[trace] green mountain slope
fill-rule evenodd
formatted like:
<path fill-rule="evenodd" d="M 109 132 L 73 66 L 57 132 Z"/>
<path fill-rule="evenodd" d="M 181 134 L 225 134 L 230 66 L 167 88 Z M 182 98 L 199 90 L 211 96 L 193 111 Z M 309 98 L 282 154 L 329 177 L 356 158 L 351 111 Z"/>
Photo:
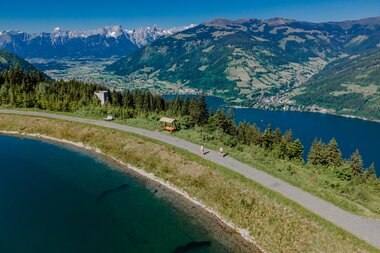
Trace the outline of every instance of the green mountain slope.
<path fill-rule="evenodd" d="M 20 57 L 14 54 L 4 50 L 0 50 L 0 71 L 6 70 L 10 68 L 18 66 L 24 70 L 25 72 L 29 72 L 37 70 L 36 69 L 33 65 L 28 62 Z"/>
<path fill-rule="evenodd" d="M 305 84 L 306 86 L 302 93 L 294 98 L 298 103 L 309 106 L 316 105 L 322 107 L 335 109 L 339 113 L 348 114 L 380 119 L 380 48 L 361 54 L 352 55 L 328 64 L 324 69 L 315 75 Z"/>
<path fill-rule="evenodd" d="M 195 27 L 170 36 L 161 38 L 149 45 L 107 67 L 107 70 L 126 77 L 129 83 L 139 85 L 144 82 L 147 86 L 158 87 L 168 90 L 200 89 L 230 99 L 239 99 L 252 104 L 269 103 L 293 103 L 286 95 L 303 84 L 313 75 L 319 72 L 327 64 L 344 56 L 358 53 L 376 48 L 380 40 L 380 17 L 366 20 L 331 23 L 311 23 L 279 18 L 265 20 L 253 19 L 232 20 L 218 19 L 204 23 Z"/>

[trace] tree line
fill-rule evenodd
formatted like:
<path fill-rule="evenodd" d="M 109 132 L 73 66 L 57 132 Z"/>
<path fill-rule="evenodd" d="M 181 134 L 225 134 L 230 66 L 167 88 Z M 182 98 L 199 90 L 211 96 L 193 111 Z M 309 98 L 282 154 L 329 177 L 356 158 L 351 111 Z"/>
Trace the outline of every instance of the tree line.
<path fill-rule="evenodd" d="M 101 85 L 73 80 L 69 81 L 60 80 L 56 81 L 47 79 L 41 72 L 24 73 L 21 68 L 17 67 L 0 73 L 0 105 L 22 108 L 35 108 L 45 110 L 68 112 L 74 112 L 81 110 L 109 113 L 116 118 L 125 119 L 137 117 L 142 114 L 160 114 L 178 118 L 180 128 L 189 129 L 200 126 L 206 133 L 220 133 L 224 135 L 219 139 L 227 145 L 233 147 L 239 145 L 254 145 L 259 146 L 281 159 L 295 160 L 303 162 L 304 147 L 299 139 L 294 140 L 291 129 L 283 133 L 277 128 L 273 130 L 270 125 L 263 131 L 256 126 L 243 122 L 238 125 L 234 122 L 232 110 L 225 111 L 221 109 L 214 111 L 208 109 L 204 95 L 183 98 L 179 96 L 174 99 L 165 99 L 160 95 L 141 90 L 129 91 L 117 91 Z M 307 157 L 307 164 L 314 166 L 339 168 L 345 165 L 349 164 L 351 170 L 342 172 L 342 178 L 349 180 L 356 177 L 376 178 L 375 170 L 373 163 L 368 169 L 364 169 L 361 157 L 358 150 L 354 152 L 349 161 L 343 161 L 336 139 L 332 139 L 329 143 L 325 144 L 320 140 L 315 140 Z M 108 90 L 109 98 L 105 106 L 101 107 L 98 98 L 93 94 L 97 90 Z"/>

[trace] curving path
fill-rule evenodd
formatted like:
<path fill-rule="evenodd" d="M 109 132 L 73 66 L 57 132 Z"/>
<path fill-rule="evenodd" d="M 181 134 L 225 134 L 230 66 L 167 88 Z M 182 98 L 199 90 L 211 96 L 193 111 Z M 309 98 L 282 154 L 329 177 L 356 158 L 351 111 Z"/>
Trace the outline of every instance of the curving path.
<path fill-rule="evenodd" d="M 269 189 L 279 193 L 285 197 L 297 203 L 307 209 L 336 225 L 342 228 L 372 245 L 380 249 L 380 220 L 376 219 L 362 217 L 343 210 L 324 200 L 287 183 L 282 180 L 270 175 L 265 172 L 258 170 L 227 156 L 222 159 L 216 151 L 210 151 L 204 158 L 238 173 L 264 186 Z M 201 155 L 199 151 L 199 145 L 194 144 L 179 138 L 158 132 L 128 126 L 100 120 L 94 120 L 41 112 L 22 111 L 12 110 L 0 110 L 0 113 L 7 114 L 13 114 L 35 116 L 65 120 L 89 124 L 126 131 L 161 141 L 186 150 L 197 155 Z"/>

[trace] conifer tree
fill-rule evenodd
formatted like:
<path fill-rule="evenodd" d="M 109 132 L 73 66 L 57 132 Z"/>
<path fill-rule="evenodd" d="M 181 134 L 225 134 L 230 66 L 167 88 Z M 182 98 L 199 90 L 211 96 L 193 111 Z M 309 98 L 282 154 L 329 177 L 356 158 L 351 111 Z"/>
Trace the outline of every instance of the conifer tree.
<path fill-rule="evenodd" d="M 9 96 L 8 92 L 9 92 L 7 87 L 5 86 L 7 85 L 2 85 L 0 89 L 0 104 L 8 104 L 8 100 Z"/>
<path fill-rule="evenodd" d="M 262 145 L 263 147 L 268 149 L 272 149 L 273 145 L 273 138 L 271 125 L 269 124 L 265 131 L 264 132 L 262 136 Z"/>
<path fill-rule="evenodd" d="M 361 176 L 363 171 L 363 162 L 360 154 L 357 148 L 356 150 L 352 155 L 350 161 L 351 159 L 351 164 L 352 174 L 355 176 Z"/>
<path fill-rule="evenodd" d="M 282 138 L 286 143 L 292 143 L 293 141 L 293 134 L 291 129 L 290 129 L 286 131 Z"/>
<path fill-rule="evenodd" d="M 196 97 L 194 95 L 191 100 L 189 106 L 189 115 L 194 123 L 195 124 L 199 123 L 198 122 L 199 116 L 198 101 Z"/>
<path fill-rule="evenodd" d="M 277 127 L 273 133 L 273 144 L 276 145 L 280 144 L 280 143 L 282 139 L 282 137 L 281 130 L 278 128 Z"/>
<path fill-rule="evenodd" d="M 262 134 L 260 130 L 255 123 L 251 128 L 252 130 L 252 138 L 251 143 L 253 143 L 255 145 L 261 145 L 262 141 Z"/>
<path fill-rule="evenodd" d="M 323 144 L 321 140 L 319 140 L 315 139 L 313 142 L 308 155 L 307 159 L 308 163 L 314 165 L 318 165 L 322 164 L 323 156 L 322 157 L 323 149 Z"/>
<path fill-rule="evenodd" d="M 372 162 L 369 168 L 366 170 L 365 175 L 366 179 L 368 180 L 375 179 L 377 178 L 376 174 L 375 167 L 374 163 Z"/>
<path fill-rule="evenodd" d="M 181 96 L 177 96 L 177 97 L 174 103 L 173 104 L 173 111 L 174 115 L 176 115 L 181 114 L 183 105 L 182 97 Z"/>
<path fill-rule="evenodd" d="M 199 99 L 198 109 L 199 111 L 198 122 L 196 122 L 200 125 L 204 125 L 208 120 L 208 111 L 206 101 L 204 94 L 201 94 L 200 98 Z"/>
<path fill-rule="evenodd" d="M 224 132 L 228 134 L 233 136 L 236 135 L 236 125 L 234 121 L 234 113 L 232 109 L 233 108 L 229 108 L 226 115 L 225 114 L 226 122 L 226 126 L 224 130 Z"/>
<path fill-rule="evenodd" d="M 229 108 L 227 111 L 226 115 L 227 119 L 232 120 L 234 119 L 234 113 L 232 108 Z"/>
<path fill-rule="evenodd" d="M 288 150 L 289 148 L 288 154 L 290 159 L 302 159 L 303 152 L 303 148 L 304 148 L 300 140 L 298 139 L 296 139 L 290 146 L 289 144 Z"/>
<path fill-rule="evenodd" d="M 326 148 L 327 154 L 326 159 L 327 159 L 326 163 L 330 166 L 334 166 L 337 167 L 342 165 L 342 155 L 340 150 L 339 149 L 338 144 L 335 139 L 336 138 L 332 138 L 328 144 Z"/>
<path fill-rule="evenodd" d="M 131 109 L 135 108 L 134 101 L 134 97 L 132 93 L 128 90 L 124 97 L 124 102 L 123 100 L 124 107 L 131 108 Z"/>
<path fill-rule="evenodd" d="M 183 104 L 182 111 L 182 116 L 189 115 L 190 100 L 189 96 L 186 96 L 186 97 Z"/>
<path fill-rule="evenodd" d="M 237 139 L 239 143 L 247 145 L 251 144 L 252 138 L 252 129 L 248 123 L 247 122 L 243 122 L 241 123 L 240 123 L 237 129 Z"/>

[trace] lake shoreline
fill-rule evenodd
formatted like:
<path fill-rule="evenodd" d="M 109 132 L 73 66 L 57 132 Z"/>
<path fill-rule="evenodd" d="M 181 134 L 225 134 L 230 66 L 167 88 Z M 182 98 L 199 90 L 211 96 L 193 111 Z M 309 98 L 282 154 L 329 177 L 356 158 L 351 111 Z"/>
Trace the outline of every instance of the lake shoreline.
<path fill-rule="evenodd" d="M 160 191 L 164 199 L 172 204 L 175 208 L 179 208 L 183 211 L 190 209 L 192 213 L 186 213 L 189 215 L 198 219 L 201 218 L 203 222 L 207 222 L 212 226 L 208 227 L 209 231 L 232 241 L 241 243 L 243 249 L 249 249 L 249 252 L 267 252 L 259 246 L 247 230 L 238 227 L 221 216 L 218 212 L 207 206 L 195 198 L 191 196 L 185 191 L 178 188 L 169 182 L 165 181 L 151 173 L 145 171 L 130 164 L 127 164 L 120 160 L 104 152 L 98 148 L 93 147 L 80 142 L 76 142 L 64 139 L 57 138 L 47 135 L 36 133 L 25 133 L 17 131 L 8 131 L 0 130 L 0 134 L 13 136 L 24 137 L 46 141 L 76 148 L 85 151 L 103 159 L 113 165 L 116 165 L 117 169 L 130 175 L 137 179 L 150 189 L 156 185 L 166 190 L 164 191 Z M 227 238 L 228 235 L 232 238 Z"/>
<path fill-rule="evenodd" d="M 380 120 L 378 119 L 371 119 L 366 117 L 358 116 L 347 114 L 342 114 L 330 112 L 322 111 L 324 110 L 319 111 L 315 110 L 316 111 L 306 110 L 301 110 L 291 109 L 287 110 L 277 109 L 268 109 L 256 107 L 243 106 L 235 105 L 231 105 L 226 102 L 226 107 L 230 108 L 239 109 L 253 109 L 271 111 L 290 112 L 297 112 L 316 113 L 320 114 L 331 115 L 345 118 L 356 119 L 371 122 L 380 123 Z"/>
<path fill-rule="evenodd" d="M 238 125 L 244 121 L 252 125 L 255 124 L 261 131 L 265 131 L 269 125 L 274 129 L 279 128 L 283 133 L 291 128 L 294 139 L 300 139 L 304 147 L 303 159 L 307 162 L 307 155 L 315 139 L 321 140 L 326 144 L 333 138 L 338 142 L 339 148 L 342 153 L 342 158 L 348 160 L 357 148 L 359 150 L 363 160 L 363 166 L 368 169 L 374 161 L 377 175 L 380 175 L 380 167 L 375 165 L 380 164 L 380 157 L 376 147 L 380 141 L 380 136 L 378 133 L 380 129 L 380 120 L 355 116 L 343 113 L 337 113 L 313 110 L 302 110 L 296 109 L 282 110 L 285 108 L 269 109 L 263 109 L 231 104 L 219 97 L 213 96 L 206 96 L 206 102 L 209 108 L 215 111 L 220 108 L 225 111 L 232 110 L 232 114 L 235 124 Z M 173 96 L 167 98 L 175 99 Z"/>
<path fill-rule="evenodd" d="M 362 116 L 351 115 L 349 114 L 343 114 L 329 111 L 332 109 L 322 108 L 320 108 L 320 110 L 311 109 L 307 110 L 295 109 L 290 109 L 286 110 L 280 109 L 274 109 L 262 108 L 255 106 L 248 106 L 240 105 L 236 103 L 230 102 L 224 98 L 220 96 L 217 96 L 213 94 L 210 94 L 206 93 L 205 95 L 208 97 L 212 97 L 217 98 L 222 100 L 224 104 L 223 106 L 227 108 L 240 109 L 253 109 L 269 111 L 291 112 L 303 112 L 314 113 L 330 115 L 347 118 L 353 119 L 357 119 L 371 122 L 380 123 L 380 119 L 373 119 Z M 179 94 L 169 93 L 163 95 L 165 96 L 172 97 L 181 96 L 198 96 L 202 94 L 201 92 L 197 93 L 183 93 Z"/>

